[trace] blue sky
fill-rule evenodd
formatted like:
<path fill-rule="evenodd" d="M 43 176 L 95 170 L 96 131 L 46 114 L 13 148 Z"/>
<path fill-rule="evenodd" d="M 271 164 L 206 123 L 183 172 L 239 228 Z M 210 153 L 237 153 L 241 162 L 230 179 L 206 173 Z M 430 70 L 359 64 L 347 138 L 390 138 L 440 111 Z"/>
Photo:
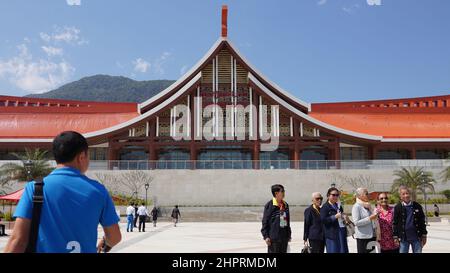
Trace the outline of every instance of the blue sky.
<path fill-rule="evenodd" d="M 139 80 L 162 79 L 176 79 L 202 56 L 220 36 L 220 8 L 223 3 L 229 5 L 229 38 L 256 67 L 272 80 L 299 98 L 309 102 L 343 101 L 442 95 L 450 94 L 450 0 L 286 0 L 282 1 L 242 0 L 227 1 L 199 0 L 122 1 L 114 0 L 50 0 L 44 1 L 0 0 L 0 95 L 22 95 L 50 90 L 65 83 L 96 74 L 121 75 Z"/>

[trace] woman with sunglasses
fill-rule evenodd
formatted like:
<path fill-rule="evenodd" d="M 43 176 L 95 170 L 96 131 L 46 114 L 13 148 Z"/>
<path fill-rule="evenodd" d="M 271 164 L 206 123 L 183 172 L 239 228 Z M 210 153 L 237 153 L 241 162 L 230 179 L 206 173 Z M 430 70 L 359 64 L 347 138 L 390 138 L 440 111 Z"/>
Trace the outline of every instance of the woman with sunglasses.
<path fill-rule="evenodd" d="M 311 253 L 324 253 L 324 239 L 322 223 L 320 216 L 320 211 L 323 198 L 320 192 L 314 192 L 312 195 L 312 205 L 306 208 L 304 212 L 304 235 L 303 237 L 305 246 L 308 245 L 311 249 Z"/>
<path fill-rule="evenodd" d="M 399 253 L 399 244 L 394 241 L 393 236 L 393 212 L 394 212 L 393 208 L 389 206 L 388 195 L 387 193 L 380 193 L 377 199 L 378 205 L 376 210 L 378 211 L 378 219 L 380 230 L 380 237 L 379 244 L 380 242 L 381 253 Z"/>
<path fill-rule="evenodd" d="M 338 204 L 340 193 L 338 189 L 334 187 L 328 189 L 327 194 L 328 201 L 321 207 L 320 214 L 323 225 L 323 229 L 325 238 L 326 252 L 329 253 L 348 253 L 347 237 L 347 233 L 346 228 L 342 220 L 346 217 L 343 210 L 342 206 Z"/>

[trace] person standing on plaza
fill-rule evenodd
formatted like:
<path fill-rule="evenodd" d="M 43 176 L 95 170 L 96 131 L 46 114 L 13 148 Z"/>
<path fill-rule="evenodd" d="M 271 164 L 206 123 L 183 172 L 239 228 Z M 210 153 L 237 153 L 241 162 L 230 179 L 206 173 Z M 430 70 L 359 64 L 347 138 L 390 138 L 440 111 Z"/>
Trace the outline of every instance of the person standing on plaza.
<path fill-rule="evenodd" d="M 264 207 L 261 232 L 264 240 L 268 247 L 268 253 L 286 253 L 288 248 L 288 244 L 291 240 L 291 230 L 290 223 L 289 204 L 284 200 L 285 194 L 285 190 L 283 186 L 279 184 L 276 184 L 271 187 L 271 190 L 273 197 Z"/>
<path fill-rule="evenodd" d="M 52 145 L 52 150 L 57 166 L 49 175 L 43 178 L 43 184 L 35 182 L 30 182 L 26 184 L 24 192 L 18 204 L 14 215 L 16 219 L 13 232 L 5 248 L 5 252 L 22 252 L 81 253 L 107 252 L 121 241 L 121 234 L 118 223 L 120 220 L 116 213 L 115 207 L 107 189 L 100 183 L 85 176 L 89 166 L 89 153 L 87 140 L 80 134 L 73 131 L 67 131 L 61 133 L 54 138 Z M 99 223 L 103 228 L 104 236 L 96 246 L 98 235 L 98 227 Z M 39 215 L 35 207 L 38 201 L 43 201 L 39 218 L 32 217 L 32 215 Z M 30 234 L 32 238 L 37 235 L 36 241 L 29 241 Z M 40 218 L 39 222 L 33 221 Z M 37 234 L 31 231 L 38 231 Z"/>
<path fill-rule="evenodd" d="M 156 227 L 158 215 L 158 209 L 155 207 L 154 207 L 151 212 L 152 219 L 153 223 L 153 226 Z"/>
<path fill-rule="evenodd" d="M 352 211 L 352 216 L 353 222 L 355 226 L 355 237 L 357 241 L 357 253 L 370 253 L 372 250 L 372 248 L 368 249 L 368 245 L 372 242 L 376 242 L 377 240 L 376 231 L 377 233 L 377 210 L 373 210 L 371 205 L 369 202 L 369 194 L 367 188 L 358 188 L 356 191 L 356 202 L 353 206 Z"/>
<path fill-rule="evenodd" d="M 134 204 L 134 211 L 135 209 L 134 218 L 134 228 L 137 228 L 137 222 L 139 217 L 138 210 L 138 202 L 137 202 L 135 203 Z"/>
<path fill-rule="evenodd" d="M 320 216 L 320 210 L 323 198 L 319 192 L 314 192 L 312 195 L 312 205 L 306 208 L 304 212 L 304 237 L 303 235 L 304 244 L 311 247 L 311 253 L 324 253 L 324 242 L 323 227 L 322 222 Z"/>
<path fill-rule="evenodd" d="M 127 232 L 133 232 L 134 222 L 134 213 L 135 215 L 134 203 L 130 203 L 130 205 L 126 208 L 127 222 Z"/>
<path fill-rule="evenodd" d="M 145 205 L 144 201 L 138 209 L 139 225 L 139 232 L 141 232 L 141 226 L 142 228 L 142 232 L 145 232 L 145 227 L 146 217 L 149 216 L 148 210 L 146 209 Z"/>
<path fill-rule="evenodd" d="M 439 217 L 440 212 L 439 209 L 438 205 L 436 204 L 434 204 L 434 213 L 435 217 Z"/>
<path fill-rule="evenodd" d="M 378 218 L 380 234 L 379 243 L 380 243 L 381 253 L 399 253 L 399 245 L 394 241 L 393 236 L 393 208 L 389 206 L 388 195 L 387 193 L 380 193 L 377 198 L 378 204 L 376 209 L 378 212 Z"/>
<path fill-rule="evenodd" d="M 325 239 L 326 253 L 348 253 L 347 234 L 346 228 L 344 224 L 343 225 L 343 220 L 346 216 L 342 207 L 338 202 L 339 201 L 340 191 L 334 187 L 330 187 L 327 192 L 327 201 L 322 207 L 320 211 L 321 220 L 323 224 L 323 230 Z"/>
<path fill-rule="evenodd" d="M 178 208 L 178 205 L 175 205 L 174 209 L 172 211 L 171 216 L 173 220 L 174 224 L 174 226 L 175 228 L 178 222 L 180 216 L 181 219 L 181 215 L 180 212 Z"/>
<path fill-rule="evenodd" d="M 401 201 L 394 207 L 393 232 L 393 236 L 395 241 L 400 243 L 400 253 L 408 253 L 410 245 L 411 246 L 413 253 L 421 253 L 423 248 L 427 241 L 427 232 L 424 213 L 421 204 L 411 200 L 410 188 L 403 186 L 399 186 L 399 193 Z"/>

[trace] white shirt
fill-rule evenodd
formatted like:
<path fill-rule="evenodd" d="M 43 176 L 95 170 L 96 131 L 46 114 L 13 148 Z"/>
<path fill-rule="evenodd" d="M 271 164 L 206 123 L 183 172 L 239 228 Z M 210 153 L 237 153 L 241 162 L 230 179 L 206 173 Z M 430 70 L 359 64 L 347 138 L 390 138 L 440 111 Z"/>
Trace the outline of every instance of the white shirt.
<path fill-rule="evenodd" d="M 140 206 L 138 209 L 137 213 L 139 216 L 143 216 L 147 215 L 149 216 L 148 210 L 144 207 L 146 206 Z"/>
<path fill-rule="evenodd" d="M 128 206 L 126 210 L 126 214 L 127 216 L 130 215 L 134 215 L 135 211 L 134 207 L 132 206 Z"/>

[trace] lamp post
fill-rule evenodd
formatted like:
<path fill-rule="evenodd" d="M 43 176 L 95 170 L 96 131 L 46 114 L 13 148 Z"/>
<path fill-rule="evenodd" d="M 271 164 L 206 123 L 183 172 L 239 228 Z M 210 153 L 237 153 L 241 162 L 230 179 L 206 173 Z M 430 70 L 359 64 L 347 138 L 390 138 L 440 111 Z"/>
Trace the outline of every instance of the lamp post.
<path fill-rule="evenodd" d="M 149 183 L 146 183 L 145 186 L 146 194 L 145 199 L 146 207 L 147 209 L 147 196 L 149 185 Z"/>
<path fill-rule="evenodd" d="M 333 181 L 330 186 L 333 188 L 337 186 L 336 185 Z"/>
<path fill-rule="evenodd" d="M 428 225 L 428 221 L 427 208 L 427 198 L 426 187 L 424 187 L 424 192 L 423 190 L 424 196 L 424 200 L 425 216 L 425 224 Z M 426 184 L 425 183 L 424 173 L 422 170 L 421 175 L 422 185 Z"/>
<path fill-rule="evenodd" d="M 24 165 L 24 167 L 27 174 L 27 181 L 31 181 L 33 179 L 32 175 L 32 171 L 33 163 L 31 160 L 27 160 L 23 163 Z"/>

